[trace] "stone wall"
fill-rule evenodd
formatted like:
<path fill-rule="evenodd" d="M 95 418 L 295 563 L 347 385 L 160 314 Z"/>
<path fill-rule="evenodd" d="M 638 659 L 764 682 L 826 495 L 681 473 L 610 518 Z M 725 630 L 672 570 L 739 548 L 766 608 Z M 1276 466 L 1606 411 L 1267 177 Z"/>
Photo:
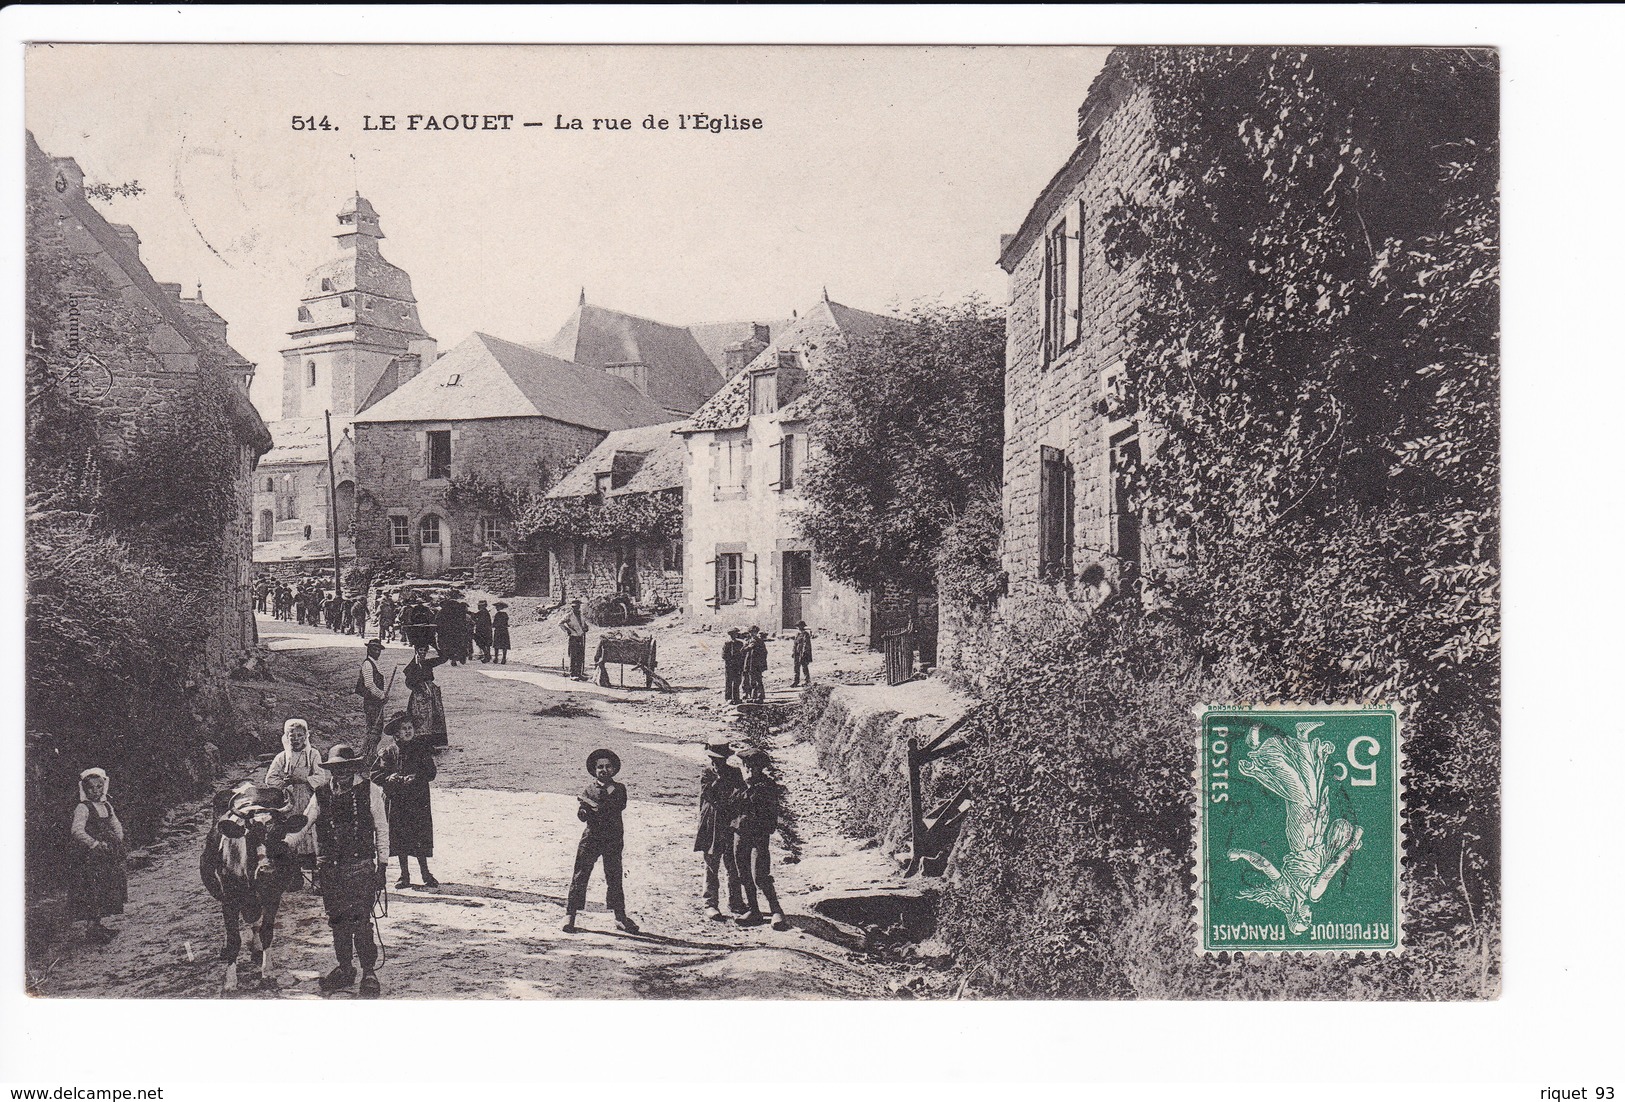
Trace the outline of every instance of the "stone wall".
<path fill-rule="evenodd" d="M 1116 273 L 1106 263 L 1101 238 L 1101 219 L 1121 192 L 1132 193 L 1142 186 L 1154 155 L 1149 102 L 1142 92 L 1130 92 L 1110 110 L 1080 151 L 1081 177 L 1048 199 L 1036 234 L 1011 267 L 1007 331 L 1003 562 L 1011 596 L 1071 599 L 1079 576 L 1096 563 L 1114 580 L 1122 569 L 1111 531 L 1110 441 L 1115 434 L 1133 427 L 1108 400 L 1109 375 L 1121 370 L 1127 329 L 1137 302 L 1133 270 Z M 1063 449 L 1074 468 L 1074 579 L 1043 580 L 1039 576 L 1040 541 L 1039 524 L 1040 458 L 1042 446 Z M 1078 306 L 1078 317 L 1068 325 L 1070 342 L 1047 366 L 1044 362 L 1044 267 L 1046 234 L 1065 218 L 1069 234 L 1081 230 L 1081 241 L 1068 244 L 1081 252 L 1081 264 L 1070 265 L 1083 285 L 1069 288 L 1067 307 Z"/>
<path fill-rule="evenodd" d="M 569 546 L 553 550 L 552 593 L 565 598 L 580 598 L 584 601 L 615 595 L 618 590 L 619 555 L 615 544 L 601 541 L 586 541 L 585 571 L 575 570 L 574 548 Z M 682 608 L 685 597 L 684 574 L 681 569 L 667 571 L 664 567 L 668 541 L 657 537 L 637 541 L 635 549 L 638 590 L 635 600 L 642 606 L 663 605 Z"/>
<path fill-rule="evenodd" d="M 487 548 L 478 537 L 479 519 L 488 514 L 476 506 L 452 506 L 448 500 L 451 482 L 478 472 L 492 478 L 514 478 L 519 471 L 534 471 L 538 460 L 548 469 L 571 465 L 594 447 L 605 433 L 541 418 L 506 418 L 449 422 L 356 422 L 352 430 L 355 437 L 356 497 L 355 542 L 361 562 L 394 558 L 408 573 L 422 573 L 425 567 L 419 524 L 429 513 L 441 518 L 442 570 L 474 567 Z M 452 433 L 452 479 L 427 478 L 427 432 L 444 430 Z M 403 547 L 391 546 L 390 515 L 406 516 L 411 543 Z"/>

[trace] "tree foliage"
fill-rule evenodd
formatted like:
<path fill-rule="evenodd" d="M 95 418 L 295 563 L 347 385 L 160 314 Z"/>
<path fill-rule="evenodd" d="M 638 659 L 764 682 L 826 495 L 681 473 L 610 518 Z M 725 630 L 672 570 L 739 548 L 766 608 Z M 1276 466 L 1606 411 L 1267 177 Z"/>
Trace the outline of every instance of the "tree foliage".
<path fill-rule="evenodd" d="M 998 479 L 1002 471 L 1004 383 L 1004 321 L 1002 312 L 974 297 L 952 305 L 919 305 L 906 317 L 909 324 L 883 328 L 830 348 L 827 362 L 810 374 L 811 433 L 820 454 L 805 478 L 802 532 L 813 544 L 822 568 L 842 580 L 872 590 L 890 581 L 915 590 L 933 590 L 936 565 L 933 554 L 944 533 L 975 497 L 977 485 Z"/>
<path fill-rule="evenodd" d="M 536 501 L 522 516 L 519 528 L 520 538 L 529 539 L 624 541 L 660 537 L 673 538 L 682 534 L 683 510 L 680 495 L 661 491 L 619 495 L 600 500 L 593 497 L 553 498 Z"/>
<path fill-rule="evenodd" d="M 1105 73 L 1148 101 L 1156 155 L 1142 179 L 1103 215 L 1108 261 L 1132 276 L 1140 301 L 1124 350 L 1126 397 L 1148 443 L 1144 462 L 1130 474 L 1148 545 L 1142 601 L 1123 595 L 1086 622 L 1026 610 L 985 640 L 990 724 L 967 765 L 983 801 L 945 912 L 945 928 L 1000 990 L 1175 996 L 1265 994 L 1316 997 L 1327 991 L 1456 998 L 1493 990 L 1498 939 L 1499 733 L 1497 78 L 1494 56 L 1468 51 L 1389 49 L 1150 48 L 1115 51 Z M 1189 705 L 1202 700 L 1361 700 L 1397 704 L 1407 737 L 1409 913 L 1404 960 L 1275 962 L 1242 972 L 1193 958 L 1189 946 Z M 1011 928 L 1011 901 L 1036 902 L 1038 922 Z"/>

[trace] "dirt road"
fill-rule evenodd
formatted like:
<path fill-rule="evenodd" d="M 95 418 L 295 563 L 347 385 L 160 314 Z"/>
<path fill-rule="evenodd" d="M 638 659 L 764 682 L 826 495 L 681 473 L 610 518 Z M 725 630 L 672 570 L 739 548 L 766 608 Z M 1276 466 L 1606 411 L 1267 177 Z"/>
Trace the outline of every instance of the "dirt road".
<path fill-rule="evenodd" d="M 692 848 L 701 739 L 717 720 L 660 718 L 641 705 L 518 662 L 496 668 L 478 663 L 437 669 L 449 719 L 451 747 L 441 755 L 434 791 L 436 889 L 391 889 L 379 927 L 387 957 L 379 972 L 386 998 L 885 997 L 890 968 L 853 949 L 837 930 L 801 905 L 838 870 L 887 874 L 883 858 L 813 823 L 800 863 L 775 866 L 792 929 L 780 931 L 707 921 L 701 906 L 702 865 Z M 199 881 L 196 863 L 206 824 L 200 812 L 155 853 L 150 867 L 131 873 L 128 911 L 113 922 L 120 936 L 102 948 L 65 940 L 37 982 L 48 996 L 218 997 L 219 912 Z M 360 639 L 261 618 L 262 639 L 275 652 L 278 680 L 262 689 L 268 727 L 278 716 L 305 714 L 320 746 L 356 737 L 356 698 L 348 692 L 361 656 Z M 628 907 L 644 928 L 640 935 L 619 934 L 603 905 L 603 881 L 595 875 L 579 934 L 562 932 L 563 904 L 580 827 L 573 797 L 586 783 L 585 758 L 600 745 L 618 752 L 629 791 L 625 860 Z M 273 986 L 248 988 L 238 997 L 319 998 L 316 979 L 334 963 L 321 899 L 301 891 L 285 896 L 277 927 Z M 404 647 L 389 647 L 385 669 L 410 658 Z"/>

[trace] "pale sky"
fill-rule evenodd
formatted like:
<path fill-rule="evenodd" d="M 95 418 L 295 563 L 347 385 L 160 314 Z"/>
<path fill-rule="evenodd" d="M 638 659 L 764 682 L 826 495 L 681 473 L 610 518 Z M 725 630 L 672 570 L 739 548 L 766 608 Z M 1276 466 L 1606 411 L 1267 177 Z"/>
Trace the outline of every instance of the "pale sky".
<path fill-rule="evenodd" d="M 134 225 L 154 278 L 194 288 L 229 322 L 231 343 L 260 367 L 252 395 L 268 418 L 279 415 L 281 355 L 308 270 L 335 253 L 336 211 L 357 188 L 381 214 L 384 256 L 410 273 L 424 326 L 445 350 L 477 329 L 516 341 L 546 339 L 565 321 L 584 285 L 590 302 L 675 323 L 775 319 L 812 304 L 826 284 L 833 299 L 870 310 L 974 292 L 1003 303 L 1006 279 L 995 263 L 1000 234 L 1014 232 L 1039 190 L 1073 150 L 1076 112 L 1107 51 L 1072 47 L 751 47 L 68 45 L 28 49 L 25 108 L 28 125 L 47 153 L 75 157 L 91 182 L 140 181 L 147 194 L 98 204 L 109 220 Z M 407 115 L 513 114 L 509 131 L 407 132 Z M 714 134 L 678 130 L 678 114 L 762 118 L 762 130 Z M 336 131 L 293 131 L 292 116 L 326 117 Z M 396 132 L 363 132 L 363 116 L 397 115 Z M 630 131 L 591 131 L 593 117 L 633 119 Z M 582 132 L 553 129 L 559 115 L 584 119 Z M 671 120 L 666 132 L 642 128 L 648 114 Z"/>

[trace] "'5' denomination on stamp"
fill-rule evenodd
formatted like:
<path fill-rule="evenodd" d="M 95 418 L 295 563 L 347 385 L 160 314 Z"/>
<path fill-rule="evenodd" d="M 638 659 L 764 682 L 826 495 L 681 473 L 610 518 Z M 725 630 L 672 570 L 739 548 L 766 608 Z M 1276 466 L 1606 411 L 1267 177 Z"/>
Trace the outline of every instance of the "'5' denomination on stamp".
<path fill-rule="evenodd" d="M 1199 952 L 1397 952 L 1401 944 L 1401 763 L 1397 714 L 1393 710 L 1337 706 L 1284 705 L 1258 708 L 1201 709 L 1197 845 Z"/>

